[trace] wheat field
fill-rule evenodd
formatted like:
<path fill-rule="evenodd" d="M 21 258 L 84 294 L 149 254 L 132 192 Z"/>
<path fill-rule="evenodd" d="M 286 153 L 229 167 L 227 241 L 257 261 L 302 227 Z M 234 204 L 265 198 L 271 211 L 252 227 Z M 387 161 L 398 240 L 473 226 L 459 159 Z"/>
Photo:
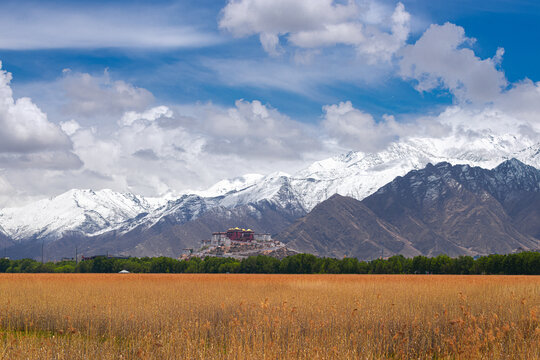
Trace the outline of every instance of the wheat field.
<path fill-rule="evenodd" d="M 540 277 L 509 276 L 300 275 L 280 275 L 128 274 L 0 274 L 0 359 L 540 359 Z"/>

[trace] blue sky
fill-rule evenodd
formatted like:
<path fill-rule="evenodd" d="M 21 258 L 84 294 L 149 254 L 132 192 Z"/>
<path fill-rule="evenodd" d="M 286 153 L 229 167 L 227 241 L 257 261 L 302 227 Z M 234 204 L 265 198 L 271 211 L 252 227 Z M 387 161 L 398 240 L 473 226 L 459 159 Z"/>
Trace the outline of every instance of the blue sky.
<path fill-rule="evenodd" d="M 237 172 L 294 171 L 316 160 L 348 150 L 378 152 L 391 142 L 415 135 L 438 136 L 451 108 L 455 124 L 471 124 L 474 116 L 475 126 L 517 132 L 503 124 L 521 123 L 519 129 L 536 142 L 540 79 L 540 3 L 536 1 L 348 0 L 314 0 L 266 1 L 261 0 L 143 1 L 3 1 L 0 5 L 0 61 L 2 65 L 0 94 L 9 106 L 0 112 L 0 142 L 0 207 L 3 194 L 17 194 L 22 199 L 56 194 L 74 187 L 111 188 L 156 196 L 209 185 L 228 175 L 230 169 L 222 164 L 233 164 Z M 247 153 L 231 143 L 259 149 Z M 485 115 L 495 112 L 500 120 Z"/>
<path fill-rule="evenodd" d="M 315 121 L 320 116 L 322 106 L 330 102 L 348 100 L 377 116 L 387 113 L 397 116 L 404 113 L 421 113 L 439 105 L 451 103 L 452 98 L 443 92 L 419 94 L 408 82 L 385 73 L 375 79 L 352 81 L 337 80 L 333 82 L 315 85 L 316 94 L 307 95 L 293 91 L 269 87 L 230 83 L 216 76 L 215 70 L 207 67 L 206 62 L 227 59 L 248 59 L 256 61 L 268 61 L 268 56 L 261 47 L 256 35 L 236 39 L 218 28 L 218 19 L 226 1 L 164 2 L 99 1 L 91 3 L 93 9 L 124 9 L 136 14 L 150 8 L 155 12 L 155 21 L 166 21 L 173 25 L 189 25 L 219 38 L 216 43 L 199 47 L 133 48 L 112 47 L 33 49 L 16 50 L 0 49 L 0 57 L 6 69 L 11 72 L 16 80 L 13 85 L 17 95 L 24 96 L 24 84 L 46 81 L 52 81 L 61 76 L 63 69 L 68 68 L 78 72 L 101 73 L 106 67 L 113 78 L 123 79 L 149 90 L 159 99 L 166 103 L 190 103 L 198 101 L 230 105 L 237 99 L 260 99 L 287 114 L 306 121 Z M 418 38 L 429 24 L 451 22 L 464 28 L 467 36 L 477 39 L 472 47 L 480 58 L 492 57 L 498 47 L 506 49 L 502 66 L 508 79 L 513 82 L 527 77 L 535 81 L 540 80 L 540 48 L 534 45 L 540 42 L 540 2 L 529 1 L 403 1 L 406 9 L 417 19 L 408 42 Z M 51 6 L 61 11 L 78 12 L 88 10 L 88 2 L 54 1 Z M 7 5 L 22 14 L 34 4 L 38 9 L 48 7 L 47 2 L 30 2 L 18 1 Z M 277 64 L 290 65 L 290 60 L 285 57 L 273 61 Z M 34 99 L 40 104 L 39 94 Z"/>

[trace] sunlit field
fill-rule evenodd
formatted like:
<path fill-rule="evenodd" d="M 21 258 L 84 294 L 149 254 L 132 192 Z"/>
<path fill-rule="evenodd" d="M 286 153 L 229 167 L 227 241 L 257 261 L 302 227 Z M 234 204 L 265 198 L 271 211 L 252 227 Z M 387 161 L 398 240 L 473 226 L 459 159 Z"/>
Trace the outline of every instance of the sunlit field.
<path fill-rule="evenodd" d="M 540 359 L 540 277 L 509 276 L 292 275 L 130 275 L 110 274 L 104 275 L 0 274 L 0 359 L 284 359 Z"/>

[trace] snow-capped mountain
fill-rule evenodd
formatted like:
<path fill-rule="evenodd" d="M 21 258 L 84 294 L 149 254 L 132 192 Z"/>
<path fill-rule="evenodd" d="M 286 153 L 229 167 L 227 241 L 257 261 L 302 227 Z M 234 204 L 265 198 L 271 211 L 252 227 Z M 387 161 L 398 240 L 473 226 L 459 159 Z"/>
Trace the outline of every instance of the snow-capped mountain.
<path fill-rule="evenodd" d="M 510 135 L 489 137 L 468 141 L 458 138 L 435 139 L 414 138 L 404 142 L 394 143 L 379 153 L 352 152 L 317 162 L 305 169 L 291 176 L 292 187 L 299 196 L 305 209 L 309 211 L 316 205 L 336 193 L 341 195 L 348 196 L 361 200 L 398 176 L 402 176 L 411 170 L 420 169 L 429 163 L 448 162 L 452 164 L 463 164 L 491 169 L 507 159 L 516 158 L 527 164 L 540 168 L 540 144 L 535 145 Z"/>
<path fill-rule="evenodd" d="M 115 230 L 122 234 L 140 226 L 148 228 L 160 222 L 184 223 L 196 219 L 210 209 L 230 209 L 263 201 L 296 214 L 306 213 L 335 193 L 361 200 L 370 195 L 398 176 L 402 176 L 412 170 L 421 169 L 429 163 L 447 162 L 454 165 L 461 164 L 491 168 L 508 159 L 514 158 L 540 169 L 540 144 L 516 136 L 487 134 L 482 137 L 451 136 L 444 138 L 414 138 L 391 144 L 385 150 L 375 153 L 353 151 L 317 162 L 291 175 L 279 172 L 267 175 L 251 174 L 218 182 L 207 190 L 190 192 L 175 199 L 146 199 L 137 195 L 116 193 L 110 190 L 72 190 L 51 199 L 43 200 L 23 207 L 0 210 L 0 232 L 4 230 L 9 237 L 18 241 L 41 238 L 52 239 L 61 238 L 64 233 L 74 231 L 86 236 L 92 236 Z"/>
<path fill-rule="evenodd" d="M 205 190 L 199 191 L 191 191 L 191 193 L 204 197 L 215 197 L 222 196 L 228 193 L 245 189 L 259 182 L 265 176 L 260 174 L 247 174 L 242 176 L 229 179 L 225 179 L 215 184 L 209 188 Z"/>
<path fill-rule="evenodd" d="M 296 193 L 292 189 L 290 178 L 287 174 L 279 172 L 265 176 L 252 174 L 248 177 L 237 178 L 230 180 L 225 180 L 213 186 L 208 191 L 202 191 L 197 194 L 186 194 L 175 200 L 169 201 L 163 206 L 150 213 L 127 222 L 117 229 L 121 232 L 126 232 L 140 226 L 148 228 L 160 222 L 167 222 L 182 224 L 195 219 L 209 210 L 214 208 L 233 209 L 241 206 L 259 203 L 263 201 L 281 208 L 289 213 L 304 214 L 305 210 Z M 205 197 L 201 194 L 208 195 Z"/>
<path fill-rule="evenodd" d="M 21 240 L 35 238 L 46 238 L 51 240 L 61 237 L 66 231 L 76 231 L 88 235 L 95 235 L 118 226 L 142 213 L 150 211 L 154 209 L 144 198 L 128 193 L 119 193 L 109 190 L 94 191 L 90 190 L 71 190 L 56 197 L 46 199 L 18 208 L 8 208 L 0 210 L 0 223 L 7 235 L 14 240 Z"/>

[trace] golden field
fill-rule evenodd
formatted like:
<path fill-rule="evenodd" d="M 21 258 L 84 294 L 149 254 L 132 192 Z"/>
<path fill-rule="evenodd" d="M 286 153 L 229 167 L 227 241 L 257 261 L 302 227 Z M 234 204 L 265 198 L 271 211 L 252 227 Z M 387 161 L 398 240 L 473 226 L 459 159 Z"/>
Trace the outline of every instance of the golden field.
<path fill-rule="evenodd" d="M 223 275 L 185 274 L 173 275 L 65 274 L 0 274 L 0 359 L 319 359 L 540 359 L 540 277 L 511 276 L 291 275 Z"/>

